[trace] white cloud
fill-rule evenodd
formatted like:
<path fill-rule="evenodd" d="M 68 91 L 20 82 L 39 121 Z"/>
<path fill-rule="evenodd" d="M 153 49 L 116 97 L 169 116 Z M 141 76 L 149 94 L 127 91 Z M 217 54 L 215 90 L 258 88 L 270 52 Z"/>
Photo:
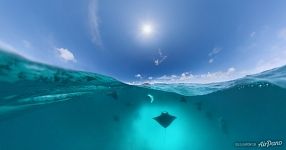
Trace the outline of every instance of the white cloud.
<path fill-rule="evenodd" d="M 153 83 L 209 83 L 218 82 L 227 81 L 239 78 L 244 76 L 247 75 L 246 72 L 237 72 L 235 68 L 233 67 L 231 67 L 226 70 L 227 71 L 208 72 L 204 74 L 193 74 L 190 72 L 185 72 L 179 75 L 164 75 L 155 79 L 154 77 L 152 81 L 148 81 L 146 82 Z"/>
<path fill-rule="evenodd" d="M 100 33 L 99 24 L 99 18 L 97 12 L 98 14 L 98 0 L 91 0 L 88 7 L 88 11 L 89 23 L 91 32 L 92 40 L 97 46 L 102 46 L 102 42 Z"/>
<path fill-rule="evenodd" d="M 157 67 L 159 64 L 159 60 L 157 58 L 155 61 L 154 59 L 154 63 Z"/>
<path fill-rule="evenodd" d="M 141 74 L 139 74 L 135 75 L 136 78 L 141 79 L 143 78 Z"/>
<path fill-rule="evenodd" d="M 216 47 L 212 49 L 212 51 L 207 55 L 210 57 L 208 61 L 209 64 L 212 64 L 214 62 L 215 58 L 216 55 L 222 51 L 222 48 Z"/>
<path fill-rule="evenodd" d="M 230 74 L 236 71 L 237 70 L 233 67 L 232 67 L 228 69 L 227 73 Z"/>
<path fill-rule="evenodd" d="M 155 59 L 154 62 L 155 65 L 158 66 L 164 61 L 166 61 L 164 60 L 168 57 L 165 55 L 164 56 L 161 50 L 162 49 L 158 49 L 158 58 Z"/>
<path fill-rule="evenodd" d="M 209 54 L 210 58 L 211 57 L 221 52 L 222 50 L 222 48 L 216 47 L 214 48 L 213 48 L 211 52 Z"/>
<path fill-rule="evenodd" d="M 70 61 L 75 62 L 76 62 L 76 60 L 73 53 L 69 50 L 64 48 L 56 48 L 57 52 L 59 57 L 66 62 Z"/>
<path fill-rule="evenodd" d="M 154 78 L 152 77 L 148 77 L 148 80 L 152 80 Z"/>

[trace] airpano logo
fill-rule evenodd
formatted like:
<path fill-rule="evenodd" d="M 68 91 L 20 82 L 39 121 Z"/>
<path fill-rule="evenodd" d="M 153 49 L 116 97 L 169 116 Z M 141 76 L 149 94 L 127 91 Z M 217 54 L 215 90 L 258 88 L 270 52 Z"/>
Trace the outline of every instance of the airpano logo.
<path fill-rule="evenodd" d="M 260 141 L 262 142 L 258 143 L 258 147 L 268 147 L 266 148 L 270 147 L 281 146 L 283 145 L 283 141 L 274 141 L 269 140 L 265 141 Z"/>
<path fill-rule="evenodd" d="M 251 142 L 235 142 L 234 145 L 236 147 L 251 147 L 266 148 L 271 148 L 281 146 L 283 145 L 283 141 L 281 140 L 272 141 L 270 140 L 265 140 L 267 141 Z"/>

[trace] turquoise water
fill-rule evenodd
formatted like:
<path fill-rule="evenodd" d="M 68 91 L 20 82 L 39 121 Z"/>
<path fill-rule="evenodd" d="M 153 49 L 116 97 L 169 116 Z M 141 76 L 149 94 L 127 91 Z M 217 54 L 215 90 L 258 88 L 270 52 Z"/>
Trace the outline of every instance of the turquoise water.
<path fill-rule="evenodd" d="M 0 150 L 52 150 L 62 149 L 73 150 L 211 150 L 216 149 L 221 150 L 243 149 L 234 143 L 256 142 L 256 147 L 244 147 L 244 149 L 285 149 L 286 131 L 286 67 L 282 67 L 233 81 L 210 84 L 161 84 L 138 86 L 124 84 L 112 78 L 97 74 L 77 71 L 71 71 L 29 61 L 19 56 L 0 51 Z M 167 112 L 177 118 L 165 129 L 152 118 L 161 114 L 161 112 Z M 281 146 L 259 147 L 258 144 L 266 140 L 277 141 L 283 141 Z"/>

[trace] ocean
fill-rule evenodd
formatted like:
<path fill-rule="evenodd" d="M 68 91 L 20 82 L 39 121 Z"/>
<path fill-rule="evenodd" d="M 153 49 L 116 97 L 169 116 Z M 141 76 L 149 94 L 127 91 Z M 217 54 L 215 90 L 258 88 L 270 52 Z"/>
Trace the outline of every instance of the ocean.
<path fill-rule="evenodd" d="M 286 150 L 286 66 L 274 69 L 257 74 L 244 77 L 236 80 L 224 82 L 207 84 L 193 84 L 187 83 L 130 85 L 119 81 L 113 78 L 98 74 L 87 72 L 68 70 L 30 61 L 20 56 L 6 52 L 0 50 L 0 150 L 127 150 L 208 150 L 265 149 Z M 168 115 L 160 122 L 154 118 L 163 114 Z M 163 123 L 169 124 L 164 128 Z M 170 116 L 175 117 L 170 121 Z"/>

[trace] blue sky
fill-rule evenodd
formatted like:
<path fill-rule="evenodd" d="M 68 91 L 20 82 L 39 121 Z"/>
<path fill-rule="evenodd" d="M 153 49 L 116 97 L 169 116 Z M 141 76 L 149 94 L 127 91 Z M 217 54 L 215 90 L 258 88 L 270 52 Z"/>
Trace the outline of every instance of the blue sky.
<path fill-rule="evenodd" d="M 237 1 L 221 0 L 180 0 L 176 1 L 166 0 L 146 0 L 142 1 L 126 0 L 115 1 L 109 0 L 51 0 L 47 1 L 31 0 L 22 1 L 10 0 L 1 0 L 0 5 L 0 47 L 16 52 L 30 59 L 62 67 L 93 72 L 108 75 L 127 82 L 150 80 L 154 81 L 191 82 L 197 82 L 201 83 L 228 80 L 286 64 L 286 15 L 286 1 L 242 0 Z M 149 33 L 143 32 L 147 24 L 153 32 Z"/>

